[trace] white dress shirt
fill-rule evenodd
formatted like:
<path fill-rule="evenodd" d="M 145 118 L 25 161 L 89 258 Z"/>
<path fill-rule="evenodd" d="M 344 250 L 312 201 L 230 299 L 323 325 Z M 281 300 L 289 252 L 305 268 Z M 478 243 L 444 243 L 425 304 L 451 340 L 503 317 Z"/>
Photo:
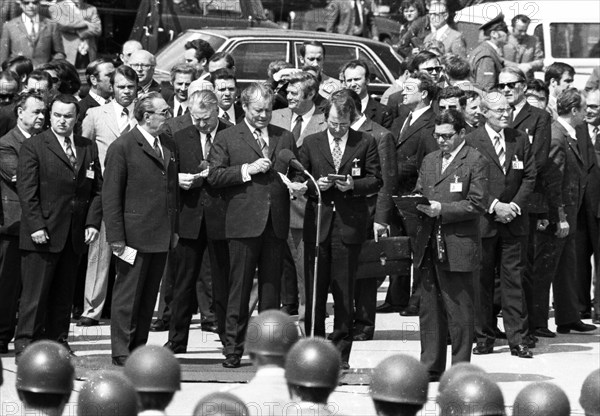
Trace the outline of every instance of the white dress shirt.
<path fill-rule="evenodd" d="M 154 137 L 141 126 L 137 125 L 138 129 L 150 145 L 151 148 L 154 148 L 154 143 L 158 140 L 158 145 L 161 151 L 161 153 L 164 159 L 164 153 L 160 139 L 159 140 L 158 137 Z"/>
<path fill-rule="evenodd" d="M 58 141 L 67 156 L 67 148 L 65 140 L 65 136 L 59 135 L 53 128 L 52 131 L 55 135 L 56 136 Z M 77 156 L 75 145 L 73 139 L 73 133 L 69 136 L 71 148 L 75 157 Z"/>
<path fill-rule="evenodd" d="M 339 146 L 341 150 L 342 155 L 344 154 L 346 145 L 348 138 L 349 133 L 347 133 L 340 139 L 339 144 Z M 335 146 L 335 140 L 334 138 L 329 131 L 327 129 L 327 133 L 330 149 L 333 155 L 333 150 Z"/>

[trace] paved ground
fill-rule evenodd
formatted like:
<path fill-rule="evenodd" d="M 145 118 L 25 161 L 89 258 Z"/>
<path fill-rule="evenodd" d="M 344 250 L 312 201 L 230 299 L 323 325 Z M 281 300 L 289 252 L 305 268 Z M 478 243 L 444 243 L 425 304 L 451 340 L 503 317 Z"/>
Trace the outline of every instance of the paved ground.
<path fill-rule="evenodd" d="M 505 342 L 498 343 L 494 354 L 486 356 L 474 356 L 472 362 L 484 368 L 500 386 L 504 394 L 508 414 L 511 415 L 511 407 L 518 392 L 529 383 L 536 381 L 549 381 L 557 384 L 568 394 L 573 415 L 584 415 L 578 401 L 582 382 L 592 370 L 600 367 L 600 329 L 587 334 L 571 335 L 559 335 L 553 339 L 542 339 L 534 350 L 535 356 L 529 360 L 512 357 Z M 354 344 L 350 365 L 356 368 L 372 368 L 385 357 L 398 353 L 408 354 L 418 359 L 420 351 L 418 318 L 401 317 L 397 314 L 379 314 L 377 318 L 377 329 L 374 340 Z M 72 325 L 71 345 L 79 356 L 98 354 L 110 355 L 109 325 L 105 322 L 98 327 L 80 328 Z M 342 386 L 330 397 L 332 406 L 342 415 L 375 415 L 369 398 L 367 386 Z M 190 415 L 199 398 L 211 392 L 230 388 L 235 384 L 221 383 L 184 383 L 168 410 L 169 416 Z M 0 391 L 0 416 L 23 415 L 14 387 L 16 370 L 13 355 L 1 357 L 4 368 L 4 385 Z M 190 336 L 190 346 L 184 358 L 196 358 L 215 359 L 222 358 L 216 335 L 202 332 L 198 321 L 194 321 Z M 435 399 L 437 392 L 437 383 L 432 383 L 429 389 L 430 400 L 421 413 L 422 416 L 438 415 Z M 83 383 L 77 380 L 69 405 L 64 412 L 65 416 L 76 416 L 77 394 Z M 161 345 L 167 341 L 167 333 L 151 333 L 149 343 Z M 379 299 L 383 300 L 385 293 L 385 285 L 380 288 Z M 550 322 L 550 329 L 555 330 L 554 323 Z M 327 323 L 332 326 L 331 318 Z"/>

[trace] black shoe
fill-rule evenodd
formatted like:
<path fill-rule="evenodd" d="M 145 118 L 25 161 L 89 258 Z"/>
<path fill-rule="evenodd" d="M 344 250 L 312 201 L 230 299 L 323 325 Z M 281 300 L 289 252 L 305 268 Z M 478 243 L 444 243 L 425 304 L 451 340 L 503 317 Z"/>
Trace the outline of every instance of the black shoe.
<path fill-rule="evenodd" d="M 548 328 L 540 327 L 541 328 L 536 328 L 533 332 L 534 335 L 538 337 L 547 338 L 552 338 L 556 337 L 556 333 L 552 332 Z"/>
<path fill-rule="evenodd" d="M 223 367 L 228 368 L 239 368 L 241 365 L 241 358 L 239 355 L 235 354 L 227 354 L 225 359 L 222 364 Z"/>
<path fill-rule="evenodd" d="M 510 348 L 511 355 L 516 356 L 520 358 L 533 358 L 533 354 L 532 353 L 529 349 L 527 345 L 523 344 L 520 344 Z"/>
<path fill-rule="evenodd" d="M 3 342 L 0 342 L 0 354 L 7 354 L 8 352 L 8 344 Z"/>
<path fill-rule="evenodd" d="M 501 331 L 500 329 L 496 327 L 494 331 L 494 336 L 495 334 L 496 339 L 507 339 L 506 333 Z"/>
<path fill-rule="evenodd" d="M 536 347 L 536 343 L 531 336 L 526 336 L 524 337 L 523 338 L 523 345 L 527 346 L 528 348 L 532 349 Z"/>
<path fill-rule="evenodd" d="M 298 315 L 298 304 L 286 304 L 282 306 L 280 310 L 285 313 L 291 316 Z"/>
<path fill-rule="evenodd" d="M 357 332 L 357 333 L 353 335 L 353 341 L 365 341 L 372 340 L 373 338 L 373 334 L 368 334 L 364 332 Z"/>
<path fill-rule="evenodd" d="M 395 306 L 384 302 L 384 303 L 376 307 L 376 313 L 394 313 L 401 312 L 403 308 L 399 306 Z"/>
<path fill-rule="evenodd" d="M 79 320 L 83 312 L 83 308 L 79 307 L 73 307 L 72 312 L 72 319 L 75 320 Z"/>
<path fill-rule="evenodd" d="M 566 325 L 557 325 L 557 332 L 563 334 L 568 334 L 571 330 L 579 332 L 587 332 L 595 330 L 597 327 L 594 325 L 586 324 L 581 321 L 577 321 L 577 322 Z"/>
<path fill-rule="evenodd" d="M 216 323 L 214 322 L 206 322 L 201 324 L 201 330 L 204 332 L 218 333 L 218 327 Z"/>
<path fill-rule="evenodd" d="M 127 356 L 119 356 L 115 357 L 112 357 L 112 364 L 115 366 L 123 367 L 124 366 L 127 359 Z"/>
<path fill-rule="evenodd" d="M 340 370 L 345 371 L 349 370 L 350 368 L 350 366 L 348 362 L 343 360 L 340 366 Z"/>
<path fill-rule="evenodd" d="M 78 327 L 82 327 L 97 326 L 99 323 L 99 321 L 95 319 L 87 317 L 83 317 L 83 315 L 78 322 L 77 325 Z"/>
<path fill-rule="evenodd" d="M 418 316 L 419 314 L 419 309 L 418 307 L 413 305 L 409 305 L 404 309 L 401 311 L 400 310 L 400 315 L 403 316 Z"/>
<path fill-rule="evenodd" d="M 584 311 L 579 313 L 580 317 L 581 320 L 586 319 L 591 319 L 592 317 L 592 315 L 591 311 Z"/>
<path fill-rule="evenodd" d="M 493 353 L 493 349 L 494 345 L 486 342 L 478 342 L 475 348 L 472 349 L 473 354 L 478 355 L 484 355 Z"/>
<path fill-rule="evenodd" d="M 161 319 L 157 319 L 151 324 L 150 329 L 150 331 L 155 332 L 164 332 L 169 330 L 169 326 Z"/>
<path fill-rule="evenodd" d="M 170 340 L 162 346 L 170 350 L 175 354 L 185 353 L 187 352 L 187 348 L 183 345 L 177 344 L 171 341 Z"/>
<path fill-rule="evenodd" d="M 592 318 L 592 323 L 595 324 L 600 324 L 600 315 L 598 314 L 594 314 Z"/>

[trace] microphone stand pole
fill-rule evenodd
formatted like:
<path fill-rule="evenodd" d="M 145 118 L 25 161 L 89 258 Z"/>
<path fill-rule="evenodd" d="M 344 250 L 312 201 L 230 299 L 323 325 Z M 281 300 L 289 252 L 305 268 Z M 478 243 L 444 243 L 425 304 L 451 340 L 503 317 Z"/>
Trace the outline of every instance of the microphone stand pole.
<path fill-rule="evenodd" d="M 318 196 L 317 213 L 317 222 L 316 235 L 315 252 L 314 269 L 312 287 L 312 301 L 311 316 L 310 337 L 314 337 L 315 320 L 316 310 L 316 299 L 319 256 L 320 233 L 321 227 L 322 196 L 320 189 L 317 182 L 313 176 L 306 170 L 304 170 L 304 174 L 308 176 L 314 184 L 316 188 Z"/>

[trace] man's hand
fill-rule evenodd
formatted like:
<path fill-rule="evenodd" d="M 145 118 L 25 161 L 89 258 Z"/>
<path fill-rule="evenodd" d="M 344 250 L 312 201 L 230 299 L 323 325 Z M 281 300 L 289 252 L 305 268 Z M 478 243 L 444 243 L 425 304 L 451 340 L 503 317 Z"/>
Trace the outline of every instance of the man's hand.
<path fill-rule="evenodd" d="M 438 217 L 441 213 L 441 203 L 437 201 L 430 201 L 430 205 L 420 204 L 417 205 L 416 208 L 428 216 L 432 218 Z"/>
<path fill-rule="evenodd" d="M 85 229 L 85 244 L 89 244 L 96 240 L 99 234 L 99 230 L 95 228 L 90 226 Z"/>
<path fill-rule="evenodd" d="M 381 224 L 376 222 L 375 221 L 373 225 L 374 239 L 377 243 L 378 242 L 380 237 L 390 236 L 389 235 L 389 229 L 390 229 L 389 225 Z"/>
<path fill-rule="evenodd" d="M 296 197 L 304 195 L 308 188 L 306 182 L 288 182 L 287 186 L 292 195 L 292 196 Z"/>
<path fill-rule="evenodd" d="M 569 232 L 569 223 L 565 220 L 563 221 L 559 221 L 557 224 L 557 229 L 555 233 L 555 235 L 559 238 L 564 238 L 568 236 Z"/>
<path fill-rule="evenodd" d="M 250 175 L 254 175 L 258 173 L 265 173 L 269 170 L 271 166 L 271 162 L 269 159 L 265 158 L 261 158 L 248 165 L 248 174 Z"/>
<path fill-rule="evenodd" d="M 325 191 L 332 187 L 333 186 L 333 182 L 331 181 L 326 177 L 320 177 L 317 181 L 318 186 L 321 191 Z"/>
<path fill-rule="evenodd" d="M 196 179 L 199 178 L 204 178 L 208 177 L 209 172 L 209 168 L 206 168 L 206 169 L 195 175 L 194 175 Z"/>
<path fill-rule="evenodd" d="M 545 219 L 542 219 L 537 221 L 537 230 L 541 231 L 545 231 L 547 228 L 549 224 L 549 220 Z"/>
<path fill-rule="evenodd" d="M 109 243 L 112 251 L 115 255 L 120 256 L 124 251 L 126 246 L 126 242 L 124 241 L 117 241 L 115 242 Z"/>
<path fill-rule="evenodd" d="M 189 190 L 194 182 L 195 178 L 195 175 L 187 173 L 179 173 L 178 175 L 178 179 L 179 187 L 185 190 Z"/>
<path fill-rule="evenodd" d="M 504 223 L 508 223 L 512 221 L 518 214 L 517 210 L 512 205 L 500 202 L 497 202 L 494 207 L 494 211 L 496 214 L 496 221 Z"/>
<path fill-rule="evenodd" d="M 352 177 L 353 176 L 347 175 L 345 181 L 336 180 L 335 182 L 336 188 L 343 192 L 351 191 L 354 187 L 354 181 Z"/>
<path fill-rule="evenodd" d="M 44 244 L 48 243 L 49 239 L 49 236 L 46 230 L 47 229 L 41 229 L 31 234 L 32 239 L 35 244 Z"/>

